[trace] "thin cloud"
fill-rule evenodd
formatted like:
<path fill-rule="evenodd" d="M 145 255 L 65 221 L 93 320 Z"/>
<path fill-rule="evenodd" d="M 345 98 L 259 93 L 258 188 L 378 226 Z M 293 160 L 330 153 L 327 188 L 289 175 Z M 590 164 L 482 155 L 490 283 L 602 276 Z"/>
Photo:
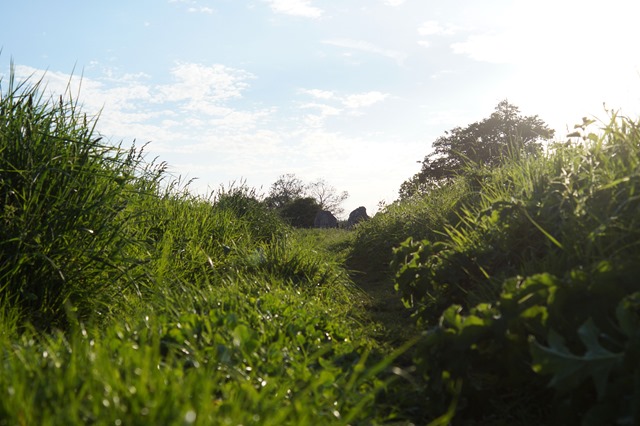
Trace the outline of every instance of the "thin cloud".
<path fill-rule="evenodd" d="M 303 119 L 306 125 L 312 128 L 318 128 L 323 127 L 326 119 L 331 116 L 335 116 L 339 115 L 342 111 L 341 109 L 330 105 L 318 103 L 308 103 L 300 106 L 301 109 L 312 109 L 317 111 L 317 113 L 306 114 Z"/>
<path fill-rule="evenodd" d="M 389 6 L 396 7 L 402 5 L 407 1 L 405 0 L 385 0 L 384 3 L 384 4 Z"/>
<path fill-rule="evenodd" d="M 371 91 L 365 93 L 352 95 L 348 96 L 343 100 L 343 104 L 347 107 L 353 109 L 358 109 L 371 106 L 374 104 L 384 100 L 390 95 L 376 91 Z"/>
<path fill-rule="evenodd" d="M 456 30 L 452 25 L 448 25 L 444 26 L 437 21 L 433 20 L 430 20 L 423 23 L 418 29 L 418 33 L 423 36 L 440 35 L 451 35 L 455 34 Z"/>
<path fill-rule="evenodd" d="M 193 13 L 199 13 L 212 14 L 214 13 L 214 9 L 207 7 L 191 7 L 187 9 L 188 12 Z"/>
<path fill-rule="evenodd" d="M 394 60 L 400 64 L 404 62 L 407 56 L 405 53 L 393 50 L 382 48 L 366 41 L 349 39 L 329 39 L 322 42 L 324 44 L 330 45 L 346 49 L 356 50 L 364 52 L 383 56 Z"/>
<path fill-rule="evenodd" d="M 219 64 L 208 66 L 192 63 L 180 63 L 172 69 L 171 73 L 177 81 L 157 88 L 156 102 L 172 101 L 177 102 L 186 102 L 184 106 L 187 109 L 207 113 L 211 115 L 225 115 L 229 112 L 220 106 L 222 102 L 242 97 L 242 93 L 248 86 L 247 80 L 255 78 L 252 74 L 242 70 L 232 68 Z"/>
<path fill-rule="evenodd" d="M 417 30 L 418 34 L 423 37 L 437 37 L 450 36 L 455 34 L 459 29 L 449 24 L 443 25 L 439 22 L 434 20 L 430 20 L 423 23 Z M 418 41 L 418 44 L 423 47 L 429 48 L 433 44 L 431 40 L 423 39 Z"/>
<path fill-rule="evenodd" d="M 324 13 L 323 9 L 313 6 L 311 0 L 266 0 L 266 2 L 270 4 L 272 10 L 276 13 L 311 18 L 315 19 L 320 18 Z"/>
<path fill-rule="evenodd" d="M 335 96 L 334 92 L 316 89 L 301 89 L 301 93 L 309 94 L 315 98 L 322 99 L 326 100 L 334 98 Z"/>
<path fill-rule="evenodd" d="M 301 89 L 300 92 L 325 101 L 332 101 L 339 106 L 333 109 L 340 112 L 341 107 L 352 109 L 359 109 L 371 106 L 386 99 L 390 95 L 387 93 L 383 93 L 379 91 L 372 91 L 360 93 L 346 94 L 338 94 L 332 91 L 327 91 L 315 89 Z M 305 103 L 303 107 L 316 107 L 321 106 L 325 107 L 328 105 L 315 103 Z"/>
<path fill-rule="evenodd" d="M 363 110 L 373 105 L 386 99 L 390 95 L 377 91 L 373 91 L 351 94 L 340 94 L 333 91 L 320 90 L 316 89 L 301 89 L 299 92 L 322 102 L 312 102 L 301 104 L 298 108 L 308 110 L 313 110 L 314 112 L 304 116 L 303 120 L 306 125 L 312 128 L 317 129 L 324 127 L 326 120 L 332 117 L 336 117 L 345 112 L 350 116 L 360 116 L 365 114 Z"/>

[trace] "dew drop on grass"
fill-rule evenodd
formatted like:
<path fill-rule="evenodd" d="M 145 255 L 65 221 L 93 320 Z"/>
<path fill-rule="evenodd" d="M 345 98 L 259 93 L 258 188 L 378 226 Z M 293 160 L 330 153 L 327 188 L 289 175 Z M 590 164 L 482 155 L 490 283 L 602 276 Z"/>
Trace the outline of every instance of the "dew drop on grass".
<path fill-rule="evenodd" d="M 196 419 L 197 416 L 195 411 L 191 410 L 190 410 L 186 413 L 184 418 L 186 423 L 194 423 Z"/>

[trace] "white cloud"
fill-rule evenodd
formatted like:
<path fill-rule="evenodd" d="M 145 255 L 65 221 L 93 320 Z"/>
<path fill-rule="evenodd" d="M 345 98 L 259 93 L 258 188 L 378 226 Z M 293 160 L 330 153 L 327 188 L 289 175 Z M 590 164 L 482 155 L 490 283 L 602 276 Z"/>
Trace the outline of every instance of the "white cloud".
<path fill-rule="evenodd" d="M 430 20 L 423 23 L 418 29 L 418 33 L 423 36 L 438 35 L 453 35 L 455 32 L 455 28 L 450 25 L 445 26 L 441 25 L 438 21 Z"/>
<path fill-rule="evenodd" d="M 373 91 L 351 94 L 338 94 L 332 91 L 326 91 L 315 89 L 301 89 L 300 93 L 307 94 L 317 99 L 321 99 L 327 101 L 331 100 L 340 106 L 330 110 L 340 112 L 340 107 L 345 107 L 351 109 L 362 109 L 373 105 L 386 99 L 389 95 L 388 93 L 384 93 L 377 91 Z M 315 107 L 327 107 L 327 104 L 312 103 L 308 103 L 303 105 L 304 108 Z M 327 114 L 331 116 L 335 114 Z"/>
<path fill-rule="evenodd" d="M 392 6 L 394 7 L 399 6 L 405 3 L 406 0 L 385 0 L 384 3 L 386 5 Z"/>
<path fill-rule="evenodd" d="M 74 98 L 78 92 L 85 113 L 91 115 L 100 112 L 99 129 L 103 134 L 119 138 L 142 138 L 155 140 L 164 152 L 179 148 L 174 145 L 170 148 L 163 144 L 169 141 L 181 141 L 193 139 L 187 134 L 213 128 L 220 132 L 250 132 L 262 121 L 274 113 L 274 109 L 256 109 L 249 106 L 239 110 L 229 103 L 242 97 L 242 92 L 247 89 L 254 76 L 246 71 L 217 64 L 209 66 L 191 63 L 179 63 L 170 71 L 173 78 L 172 82 L 160 85 L 149 84 L 146 74 L 129 74 L 119 75 L 113 70 L 108 70 L 105 78 L 95 79 L 72 77 L 68 74 L 50 71 L 43 71 L 23 66 L 16 66 L 16 78 L 25 79 L 32 75 L 33 81 L 42 77 L 46 84 L 46 93 L 60 94 L 65 92 L 67 85 Z"/>
<path fill-rule="evenodd" d="M 272 10 L 276 13 L 312 18 L 319 18 L 323 15 L 324 11 L 321 9 L 312 5 L 311 0 L 264 0 L 270 4 Z"/>
<path fill-rule="evenodd" d="M 180 63 L 172 69 L 171 73 L 177 81 L 160 87 L 156 88 L 155 101 L 160 103 L 165 102 L 184 102 L 184 109 L 215 115 L 227 115 L 230 111 L 221 105 L 223 102 L 242 97 L 242 91 L 248 87 L 248 80 L 256 77 L 246 71 L 232 68 L 218 64 L 208 66 L 192 63 Z"/>
<path fill-rule="evenodd" d="M 443 25 L 439 22 L 434 20 L 430 20 L 425 22 L 419 27 L 417 31 L 419 35 L 424 37 L 443 36 L 450 36 L 455 34 L 459 29 L 449 24 Z M 424 47 L 431 47 L 432 43 L 430 40 L 423 40 L 418 40 L 418 44 Z"/>
<path fill-rule="evenodd" d="M 342 111 L 341 109 L 329 105 L 316 103 L 311 103 L 307 104 L 304 104 L 299 107 L 302 109 L 312 109 L 317 110 L 317 113 L 308 114 L 303 117 L 304 123 L 308 126 L 312 128 L 320 128 L 324 126 L 326 118 L 339 115 Z"/>
<path fill-rule="evenodd" d="M 324 40 L 322 43 L 348 49 L 356 50 L 379 55 L 390 58 L 401 64 L 404 62 L 407 56 L 405 53 L 393 50 L 382 48 L 366 41 L 347 39 L 330 39 L 328 40 Z"/>
<path fill-rule="evenodd" d="M 316 98 L 326 100 L 331 99 L 335 97 L 335 95 L 332 91 L 328 91 L 316 89 L 302 89 L 301 92 L 304 93 L 308 94 Z"/>
<path fill-rule="evenodd" d="M 206 7 L 191 7 L 186 10 L 191 13 L 195 13 L 200 12 L 198 13 L 213 14 L 214 12 L 214 10 L 212 8 Z"/>
<path fill-rule="evenodd" d="M 385 99 L 390 95 L 376 91 L 372 91 L 366 93 L 350 95 L 343 99 L 343 104 L 347 107 L 353 109 L 357 109 L 365 107 L 368 107 Z"/>
<path fill-rule="evenodd" d="M 342 110 L 338 108 L 326 104 L 316 103 L 308 103 L 300 106 L 300 108 L 305 109 L 316 109 L 320 111 L 320 115 L 325 116 L 338 115 Z"/>
<path fill-rule="evenodd" d="M 315 129 L 319 129 L 324 127 L 327 119 L 331 117 L 338 117 L 346 108 L 346 113 L 350 116 L 360 116 L 365 114 L 363 110 L 373 105 L 386 99 L 390 95 L 377 91 L 371 91 L 362 93 L 348 94 L 340 94 L 333 91 L 327 91 L 315 89 L 302 89 L 298 92 L 311 96 L 324 102 L 313 102 L 301 104 L 298 108 L 315 111 L 304 116 L 304 124 Z"/>

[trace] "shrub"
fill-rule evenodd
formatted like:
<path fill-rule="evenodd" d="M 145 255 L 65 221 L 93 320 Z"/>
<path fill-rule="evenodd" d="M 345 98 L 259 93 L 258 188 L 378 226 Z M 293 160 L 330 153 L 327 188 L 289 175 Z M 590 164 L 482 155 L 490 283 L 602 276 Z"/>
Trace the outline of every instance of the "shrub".
<path fill-rule="evenodd" d="M 640 387 L 636 363 L 628 361 L 638 356 L 638 284 L 640 241 L 637 212 L 640 207 L 637 190 L 640 179 L 640 131 L 637 123 L 614 115 L 600 136 L 588 132 L 587 125 L 581 126 L 582 142 L 555 145 L 547 157 L 513 162 L 493 171 L 478 170 L 474 178 L 481 197 L 459 210 L 460 222 L 444 226 L 438 239 L 417 241 L 409 238 L 395 252 L 396 287 L 402 292 L 405 303 L 417 308 L 417 321 L 430 329 L 417 351 L 416 365 L 427 380 L 428 399 L 442 415 L 441 422 L 451 421 L 457 410 L 472 418 L 488 418 L 492 412 L 508 413 L 500 407 L 516 407 L 543 422 L 566 424 L 581 420 L 586 424 L 635 424 L 640 419 L 636 408 Z M 548 403 L 548 412 L 526 407 L 532 404 Z"/>
<path fill-rule="evenodd" d="M 393 257 L 393 248 L 399 245 L 409 237 L 419 240 L 440 238 L 438 233 L 446 223 L 457 222 L 457 211 L 469 197 L 473 197 L 465 180 L 460 179 L 451 184 L 431 190 L 429 194 L 423 197 L 417 196 L 397 201 L 386 207 L 375 215 L 369 220 L 359 223 L 354 232 L 353 245 L 349 261 L 349 266 L 354 269 L 380 275 L 389 275 L 394 272 L 389 268 L 389 264 Z"/>
<path fill-rule="evenodd" d="M 289 224 L 297 228 L 313 228 L 315 217 L 321 208 L 314 198 L 310 197 L 296 199 L 286 204 L 281 208 L 278 211 L 281 217 Z"/>
<path fill-rule="evenodd" d="M 458 305 L 452 305 L 445 310 L 438 325 L 430 330 L 418 348 L 417 364 L 419 370 L 427 379 L 431 409 L 442 413 L 453 403 L 464 417 L 482 419 L 499 412 L 501 418 L 512 416 L 504 407 L 510 407 L 520 413 L 535 413 L 537 420 L 544 423 L 553 419 L 553 424 L 574 424 L 578 418 L 585 424 L 635 424 L 640 419 L 634 397 L 640 392 L 639 369 L 636 362 L 640 341 L 637 326 L 640 322 L 638 311 L 640 286 L 635 278 L 640 270 L 636 264 L 614 265 L 605 262 L 587 270 L 574 270 L 561 279 L 548 273 L 506 280 L 503 284 L 504 290 L 493 304 L 486 303 L 464 310 Z"/>

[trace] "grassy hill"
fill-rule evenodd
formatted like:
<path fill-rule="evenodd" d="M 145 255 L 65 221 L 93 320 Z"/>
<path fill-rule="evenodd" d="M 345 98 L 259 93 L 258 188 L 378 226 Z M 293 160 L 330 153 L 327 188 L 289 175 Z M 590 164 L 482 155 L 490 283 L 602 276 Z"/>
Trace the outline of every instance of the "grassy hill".
<path fill-rule="evenodd" d="M 640 127 L 635 121 L 615 115 L 598 131 L 584 122 L 579 139 L 553 145 L 542 157 L 515 159 L 496 169 L 475 168 L 430 193 L 397 202 L 353 230 L 301 230 L 291 228 L 261 202 L 255 191 L 242 185 L 223 188 L 207 197 L 193 196 L 186 186 L 166 175 L 166 165 L 146 160 L 143 148 L 107 145 L 97 130 L 97 119 L 85 116 L 68 93 L 57 99 L 43 99 L 39 83 L 17 83 L 10 79 L 0 98 L 0 364 L 0 424 L 310 424 L 636 424 L 640 418 L 640 373 L 637 362 L 640 345 L 640 228 L 637 223 L 640 211 Z"/>

